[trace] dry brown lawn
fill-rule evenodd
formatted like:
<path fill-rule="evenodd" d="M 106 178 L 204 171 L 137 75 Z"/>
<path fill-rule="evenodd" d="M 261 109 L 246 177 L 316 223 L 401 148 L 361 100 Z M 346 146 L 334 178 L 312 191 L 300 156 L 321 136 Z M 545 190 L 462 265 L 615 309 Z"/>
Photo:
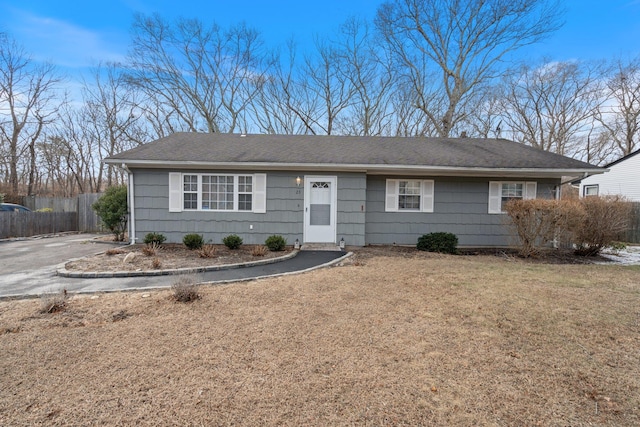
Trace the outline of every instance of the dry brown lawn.
<path fill-rule="evenodd" d="M 402 254 L 357 256 L 346 265 L 293 276 L 230 285 L 201 287 L 202 298 L 189 304 L 173 302 L 170 290 L 145 293 L 122 293 L 72 297 L 65 311 L 40 315 L 40 300 L 0 301 L 0 425 L 207 425 L 353 425 L 570 426 L 589 425 L 640 426 L 640 268 L 622 266 L 535 264 L 511 258 L 490 256 L 449 256 L 410 252 Z"/>

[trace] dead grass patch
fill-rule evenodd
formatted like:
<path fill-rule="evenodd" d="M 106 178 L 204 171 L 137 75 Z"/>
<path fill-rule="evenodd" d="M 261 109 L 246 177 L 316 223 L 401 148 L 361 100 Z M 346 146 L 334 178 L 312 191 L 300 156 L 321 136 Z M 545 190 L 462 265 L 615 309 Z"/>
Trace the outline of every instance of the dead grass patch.
<path fill-rule="evenodd" d="M 578 425 L 631 426 L 640 424 L 640 269 L 619 266 L 539 264 L 493 256 L 452 256 L 398 250 L 391 258 L 372 251 L 354 257 L 357 263 L 298 275 L 199 289 L 204 297 L 196 304 L 174 304 L 170 291 L 102 295 L 97 299 L 75 296 L 67 310 L 55 316 L 32 316 L 39 301 L 0 301 L 0 330 L 11 328 L 17 332 L 0 334 L 2 385 L 0 389 L 0 420 L 3 425 L 346 425 Z M 125 321 L 112 321 L 119 311 L 132 315 Z"/>

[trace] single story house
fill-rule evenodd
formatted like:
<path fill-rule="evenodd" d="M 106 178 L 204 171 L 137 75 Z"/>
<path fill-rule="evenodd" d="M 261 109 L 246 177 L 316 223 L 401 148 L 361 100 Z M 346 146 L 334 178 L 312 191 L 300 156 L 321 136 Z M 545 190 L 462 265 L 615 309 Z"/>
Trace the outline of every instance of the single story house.
<path fill-rule="evenodd" d="M 580 197 L 591 196 L 618 195 L 623 196 L 630 201 L 636 202 L 640 202 L 640 149 L 604 166 L 608 171 L 602 174 L 587 177 L 580 180 Z"/>
<path fill-rule="evenodd" d="M 248 244 L 261 244 L 270 235 L 282 235 L 290 243 L 339 243 L 343 238 L 346 245 L 390 244 L 415 245 L 419 236 L 432 232 L 450 232 L 456 234 L 462 247 L 495 247 L 513 244 L 503 213 L 502 204 L 513 198 L 558 198 L 562 175 L 585 176 L 603 172 L 599 167 L 503 139 L 379 137 L 178 133 L 107 158 L 104 162 L 124 168 L 129 172 L 130 236 L 139 243 L 148 232 L 163 233 L 169 242 L 181 242 L 184 234 L 201 233 L 205 240 L 218 243 L 228 234 L 237 234 Z"/>

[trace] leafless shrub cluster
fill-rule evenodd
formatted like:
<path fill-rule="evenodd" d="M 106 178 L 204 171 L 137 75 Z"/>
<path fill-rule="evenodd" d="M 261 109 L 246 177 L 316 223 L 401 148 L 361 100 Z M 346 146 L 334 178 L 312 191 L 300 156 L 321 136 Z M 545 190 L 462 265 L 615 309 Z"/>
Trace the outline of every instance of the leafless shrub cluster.
<path fill-rule="evenodd" d="M 217 250 L 215 246 L 211 244 L 206 244 L 196 251 L 201 258 L 214 258 L 216 255 Z"/>
<path fill-rule="evenodd" d="M 576 254 L 586 256 L 595 256 L 604 248 L 611 245 L 620 233 L 625 231 L 629 224 L 631 205 L 621 197 L 589 197 L 580 199 L 560 200 L 512 200 L 504 206 L 513 231 L 519 240 L 521 256 L 528 257 L 537 255 L 541 248 L 547 246 L 553 241 L 558 241 L 574 245 Z"/>
<path fill-rule="evenodd" d="M 147 256 L 154 256 L 163 248 L 160 244 L 156 242 L 151 242 L 153 243 L 149 243 L 144 247 L 142 249 L 143 254 Z"/>
<path fill-rule="evenodd" d="M 41 305 L 40 310 L 40 314 L 48 314 L 55 313 L 63 311 L 67 308 L 67 301 L 68 295 L 66 289 L 64 289 L 59 292 L 53 293 L 42 294 L 40 298 Z"/>
<path fill-rule="evenodd" d="M 152 261 L 152 266 L 154 269 L 158 269 L 162 268 L 162 263 L 158 257 L 155 257 Z"/>
<path fill-rule="evenodd" d="M 619 196 L 606 196 L 604 197 L 587 197 L 580 200 L 580 209 L 578 215 L 572 223 L 571 231 L 577 254 L 587 256 L 595 256 L 604 248 L 611 245 L 617 238 L 619 234 L 627 230 L 629 224 L 632 205 Z"/>
<path fill-rule="evenodd" d="M 268 247 L 261 245 L 256 245 L 252 248 L 251 253 L 251 255 L 255 257 L 260 257 L 265 256 L 268 251 Z"/>
<path fill-rule="evenodd" d="M 566 221 L 565 213 L 559 201 L 555 200 L 536 199 L 530 200 L 515 199 L 508 202 L 505 206 L 505 210 L 507 214 L 514 233 L 518 238 L 520 245 L 519 253 L 523 257 L 535 256 L 543 246 L 554 240 L 558 231 Z"/>
<path fill-rule="evenodd" d="M 172 298 L 177 302 L 187 303 L 195 301 L 201 298 L 201 295 L 198 290 L 198 286 L 195 282 L 194 278 L 190 276 L 179 276 L 172 286 Z"/>
<path fill-rule="evenodd" d="M 105 252 L 105 254 L 108 256 L 112 256 L 124 253 L 124 251 L 120 249 L 110 249 Z"/>

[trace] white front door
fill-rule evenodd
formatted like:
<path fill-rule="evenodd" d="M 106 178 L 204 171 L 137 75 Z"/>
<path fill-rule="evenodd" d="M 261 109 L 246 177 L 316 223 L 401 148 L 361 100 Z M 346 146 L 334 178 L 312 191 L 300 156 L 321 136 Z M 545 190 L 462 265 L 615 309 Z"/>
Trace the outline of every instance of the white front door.
<path fill-rule="evenodd" d="M 309 243 L 336 243 L 337 190 L 337 177 L 333 176 L 329 177 L 323 176 L 305 176 L 304 181 L 305 190 L 304 197 L 304 242 Z"/>

